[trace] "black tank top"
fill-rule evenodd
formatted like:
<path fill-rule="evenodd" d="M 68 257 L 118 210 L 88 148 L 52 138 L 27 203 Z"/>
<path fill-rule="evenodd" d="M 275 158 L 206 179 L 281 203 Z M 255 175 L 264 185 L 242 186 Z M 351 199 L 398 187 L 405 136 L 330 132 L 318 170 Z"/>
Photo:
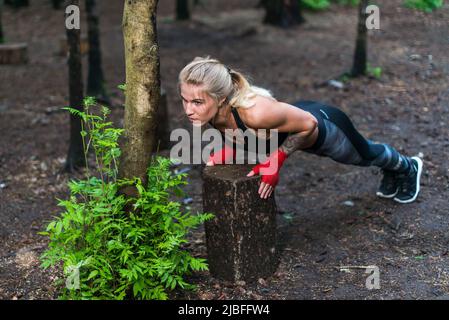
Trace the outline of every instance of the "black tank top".
<path fill-rule="evenodd" d="M 325 136 L 325 127 L 323 118 L 319 108 L 326 106 L 322 103 L 311 101 L 301 100 L 291 104 L 292 105 L 310 113 L 316 117 L 318 122 L 318 136 L 316 142 L 310 147 L 302 150 L 310 151 L 309 150 L 317 150 L 322 144 L 324 140 Z M 248 129 L 241 119 L 236 109 L 231 107 L 231 110 L 238 128 L 244 132 Z M 278 146 L 280 146 L 291 133 L 289 132 L 278 132 Z M 266 149 L 267 154 L 273 152 L 274 146 L 270 146 L 270 139 L 266 139 Z M 248 138 L 246 135 L 243 140 L 245 140 L 244 149 L 246 152 L 248 149 Z M 226 135 L 220 131 L 224 140 Z M 261 139 L 256 136 L 255 139 Z M 213 126 L 210 120 L 209 123 Z M 258 144 L 256 142 L 256 149 Z"/>

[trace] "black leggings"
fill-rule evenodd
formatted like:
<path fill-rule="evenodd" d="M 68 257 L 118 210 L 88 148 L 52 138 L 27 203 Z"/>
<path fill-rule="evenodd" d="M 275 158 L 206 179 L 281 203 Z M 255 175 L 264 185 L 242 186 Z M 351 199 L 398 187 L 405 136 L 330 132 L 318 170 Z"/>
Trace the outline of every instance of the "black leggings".
<path fill-rule="evenodd" d="M 313 114 L 318 119 L 319 135 L 317 141 L 312 147 L 302 150 L 316 155 L 329 157 L 340 163 L 362 166 L 377 166 L 386 170 L 398 172 L 407 172 L 411 167 L 411 158 L 400 154 L 397 150 L 385 143 L 376 143 L 363 137 L 355 128 L 352 122 L 346 114 L 338 108 L 311 101 L 299 101 L 292 104 Z"/>

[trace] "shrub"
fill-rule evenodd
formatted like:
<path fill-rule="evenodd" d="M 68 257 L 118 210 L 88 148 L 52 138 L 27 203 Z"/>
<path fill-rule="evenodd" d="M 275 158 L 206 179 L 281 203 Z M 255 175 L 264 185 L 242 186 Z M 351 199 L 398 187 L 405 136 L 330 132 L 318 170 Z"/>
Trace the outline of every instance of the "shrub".
<path fill-rule="evenodd" d="M 317 10 L 315 11 L 327 9 L 329 6 L 330 5 L 329 0 L 299 0 L 301 6 L 307 9 L 312 10 Z"/>
<path fill-rule="evenodd" d="M 84 102 L 84 113 L 68 107 L 64 109 L 82 118 L 83 128 L 81 133 L 85 141 L 84 149 L 86 160 L 90 147 L 94 151 L 96 167 L 92 169 L 86 167 L 86 177 L 82 180 L 69 182 L 70 196 L 67 200 L 58 200 L 63 210 L 60 216 L 51 221 L 42 235 L 49 237 L 49 246 L 42 256 L 42 267 L 62 266 L 67 279 L 66 286 L 62 286 L 60 299 L 168 299 L 168 291 L 179 287 L 183 289 L 194 289 L 193 285 L 186 283 L 183 277 L 193 271 L 207 270 L 206 260 L 192 257 L 181 245 L 187 242 L 186 237 L 189 230 L 213 217 L 211 214 L 194 214 L 181 212 L 179 203 L 168 200 L 171 195 L 183 196 L 180 185 L 187 184 L 184 180 L 186 174 L 174 175 L 170 170 L 171 159 L 160 157 L 153 158 L 148 169 L 148 182 L 144 184 L 140 179 L 117 179 L 119 153 L 118 139 L 124 130 L 111 127 L 113 122 L 107 122 L 108 109 L 103 107 L 99 116 L 90 111 L 97 104 L 93 98 L 86 98 Z M 127 198 L 118 191 L 123 187 L 131 185 L 137 187 L 138 195 L 134 198 Z"/>
<path fill-rule="evenodd" d="M 442 7 L 443 3 L 443 0 L 405 0 L 405 6 L 409 8 L 412 8 L 420 10 L 427 12 L 431 12 L 435 9 Z"/>

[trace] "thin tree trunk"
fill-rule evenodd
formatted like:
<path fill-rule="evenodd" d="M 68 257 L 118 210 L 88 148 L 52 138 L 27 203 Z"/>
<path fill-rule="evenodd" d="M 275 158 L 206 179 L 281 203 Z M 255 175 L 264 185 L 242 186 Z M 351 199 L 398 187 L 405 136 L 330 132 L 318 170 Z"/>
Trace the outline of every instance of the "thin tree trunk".
<path fill-rule="evenodd" d="M 2 19 L 3 5 L 3 0 L 0 0 L 0 44 L 4 43 L 5 41 L 3 31 Z"/>
<path fill-rule="evenodd" d="M 188 0 L 176 0 L 176 19 L 179 20 L 186 20 L 190 19 L 190 13 L 189 11 Z"/>
<path fill-rule="evenodd" d="M 89 60 L 88 68 L 88 72 L 87 95 L 95 97 L 101 102 L 108 103 L 109 101 L 104 85 L 104 77 L 102 64 L 99 25 L 99 17 L 97 11 L 96 0 L 85 0 L 87 16 L 89 51 L 88 62 Z"/>
<path fill-rule="evenodd" d="M 29 1 L 27 0 L 5 0 L 5 4 L 9 5 L 15 8 L 17 8 L 27 6 L 29 5 Z"/>
<path fill-rule="evenodd" d="M 52 5 L 53 9 L 55 9 L 56 10 L 61 8 L 61 4 L 65 1 L 63 0 L 51 0 Z"/>
<path fill-rule="evenodd" d="M 264 19 L 264 23 L 270 24 L 287 28 L 291 26 L 303 23 L 305 20 L 302 15 L 302 12 L 297 0 L 261 0 L 260 5 L 264 7 L 266 11 L 266 14 Z"/>
<path fill-rule="evenodd" d="M 366 74 L 367 66 L 367 34 L 366 21 L 367 15 L 365 11 L 368 4 L 368 0 L 362 0 L 359 5 L 358 12 L 358 19 L 357 32 L 356 45 L 355 47 L 353 64 L 351 72 L 351 76 L 355 77 Z"/>
<path fill-rule="evenodd" d="M 69 50 L 68 66 L 69 68 L 69 99 L 70 107 L 78 110 L 83 111 L 83 91 L 82 68 L 80 48 L 80 29 L 67 29 L 66 33 L 68 38 Z M 81 132 L 81 120 L 78 116 L 70 115 L 70 143 L 65 166 L 65 170 L 71 172 L 75 169 L 80 167 L 85 166 L 83 143 Z M 79 6 L 79 0 L 71 0 L 71 5 L 75 5 Z"/>
<path fill-rule="evenodd" d="M 151 155 L 155 142 L 157 114 L 160 98 L 160 74 L 159 51 L 157 39 L 156 13 L 158 0 L 137 0 L 133 1 L 125 1 L 123 23 L 126 69 L 126 94 L 124 124 L 125 131 L 121 143 L 122 155 L 120 160 L 119 177 L 124 178 L 139 177 L 146 185 L 147 179 L 147 169 L 150 163 Z M 135 188 L 126 188 L 120 191 L 129 196 L 134 196 L 136 192 Z"/>

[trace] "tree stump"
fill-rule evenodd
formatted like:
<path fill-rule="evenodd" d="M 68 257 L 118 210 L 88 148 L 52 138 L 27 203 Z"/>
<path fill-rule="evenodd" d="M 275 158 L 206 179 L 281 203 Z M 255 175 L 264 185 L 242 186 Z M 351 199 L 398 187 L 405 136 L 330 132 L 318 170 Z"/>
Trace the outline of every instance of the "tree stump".
<path fill-rule="evenodd" d="M 276 215 L 277 211 L 274 193 L 267 199 L 261 199 L 258 192 L 260 176 L 246 177 L 254 165 L 219 165 L 211 167 L 205 167 L 203 173 L 203 211 L 213 213 L 216 218 L 205 222 L 206 240 L 209 268 L 212 276 L 220 279 L 234 282 L 239 281 L 249 282 L 272 275 L 277 268 L 276 241 Z"/>
<path fill-rule="evenodd" d="M 0 64 L 23 64 L 28 62 L 27 43 L 14 43 L 10 44 L 0 44 Z"/>

